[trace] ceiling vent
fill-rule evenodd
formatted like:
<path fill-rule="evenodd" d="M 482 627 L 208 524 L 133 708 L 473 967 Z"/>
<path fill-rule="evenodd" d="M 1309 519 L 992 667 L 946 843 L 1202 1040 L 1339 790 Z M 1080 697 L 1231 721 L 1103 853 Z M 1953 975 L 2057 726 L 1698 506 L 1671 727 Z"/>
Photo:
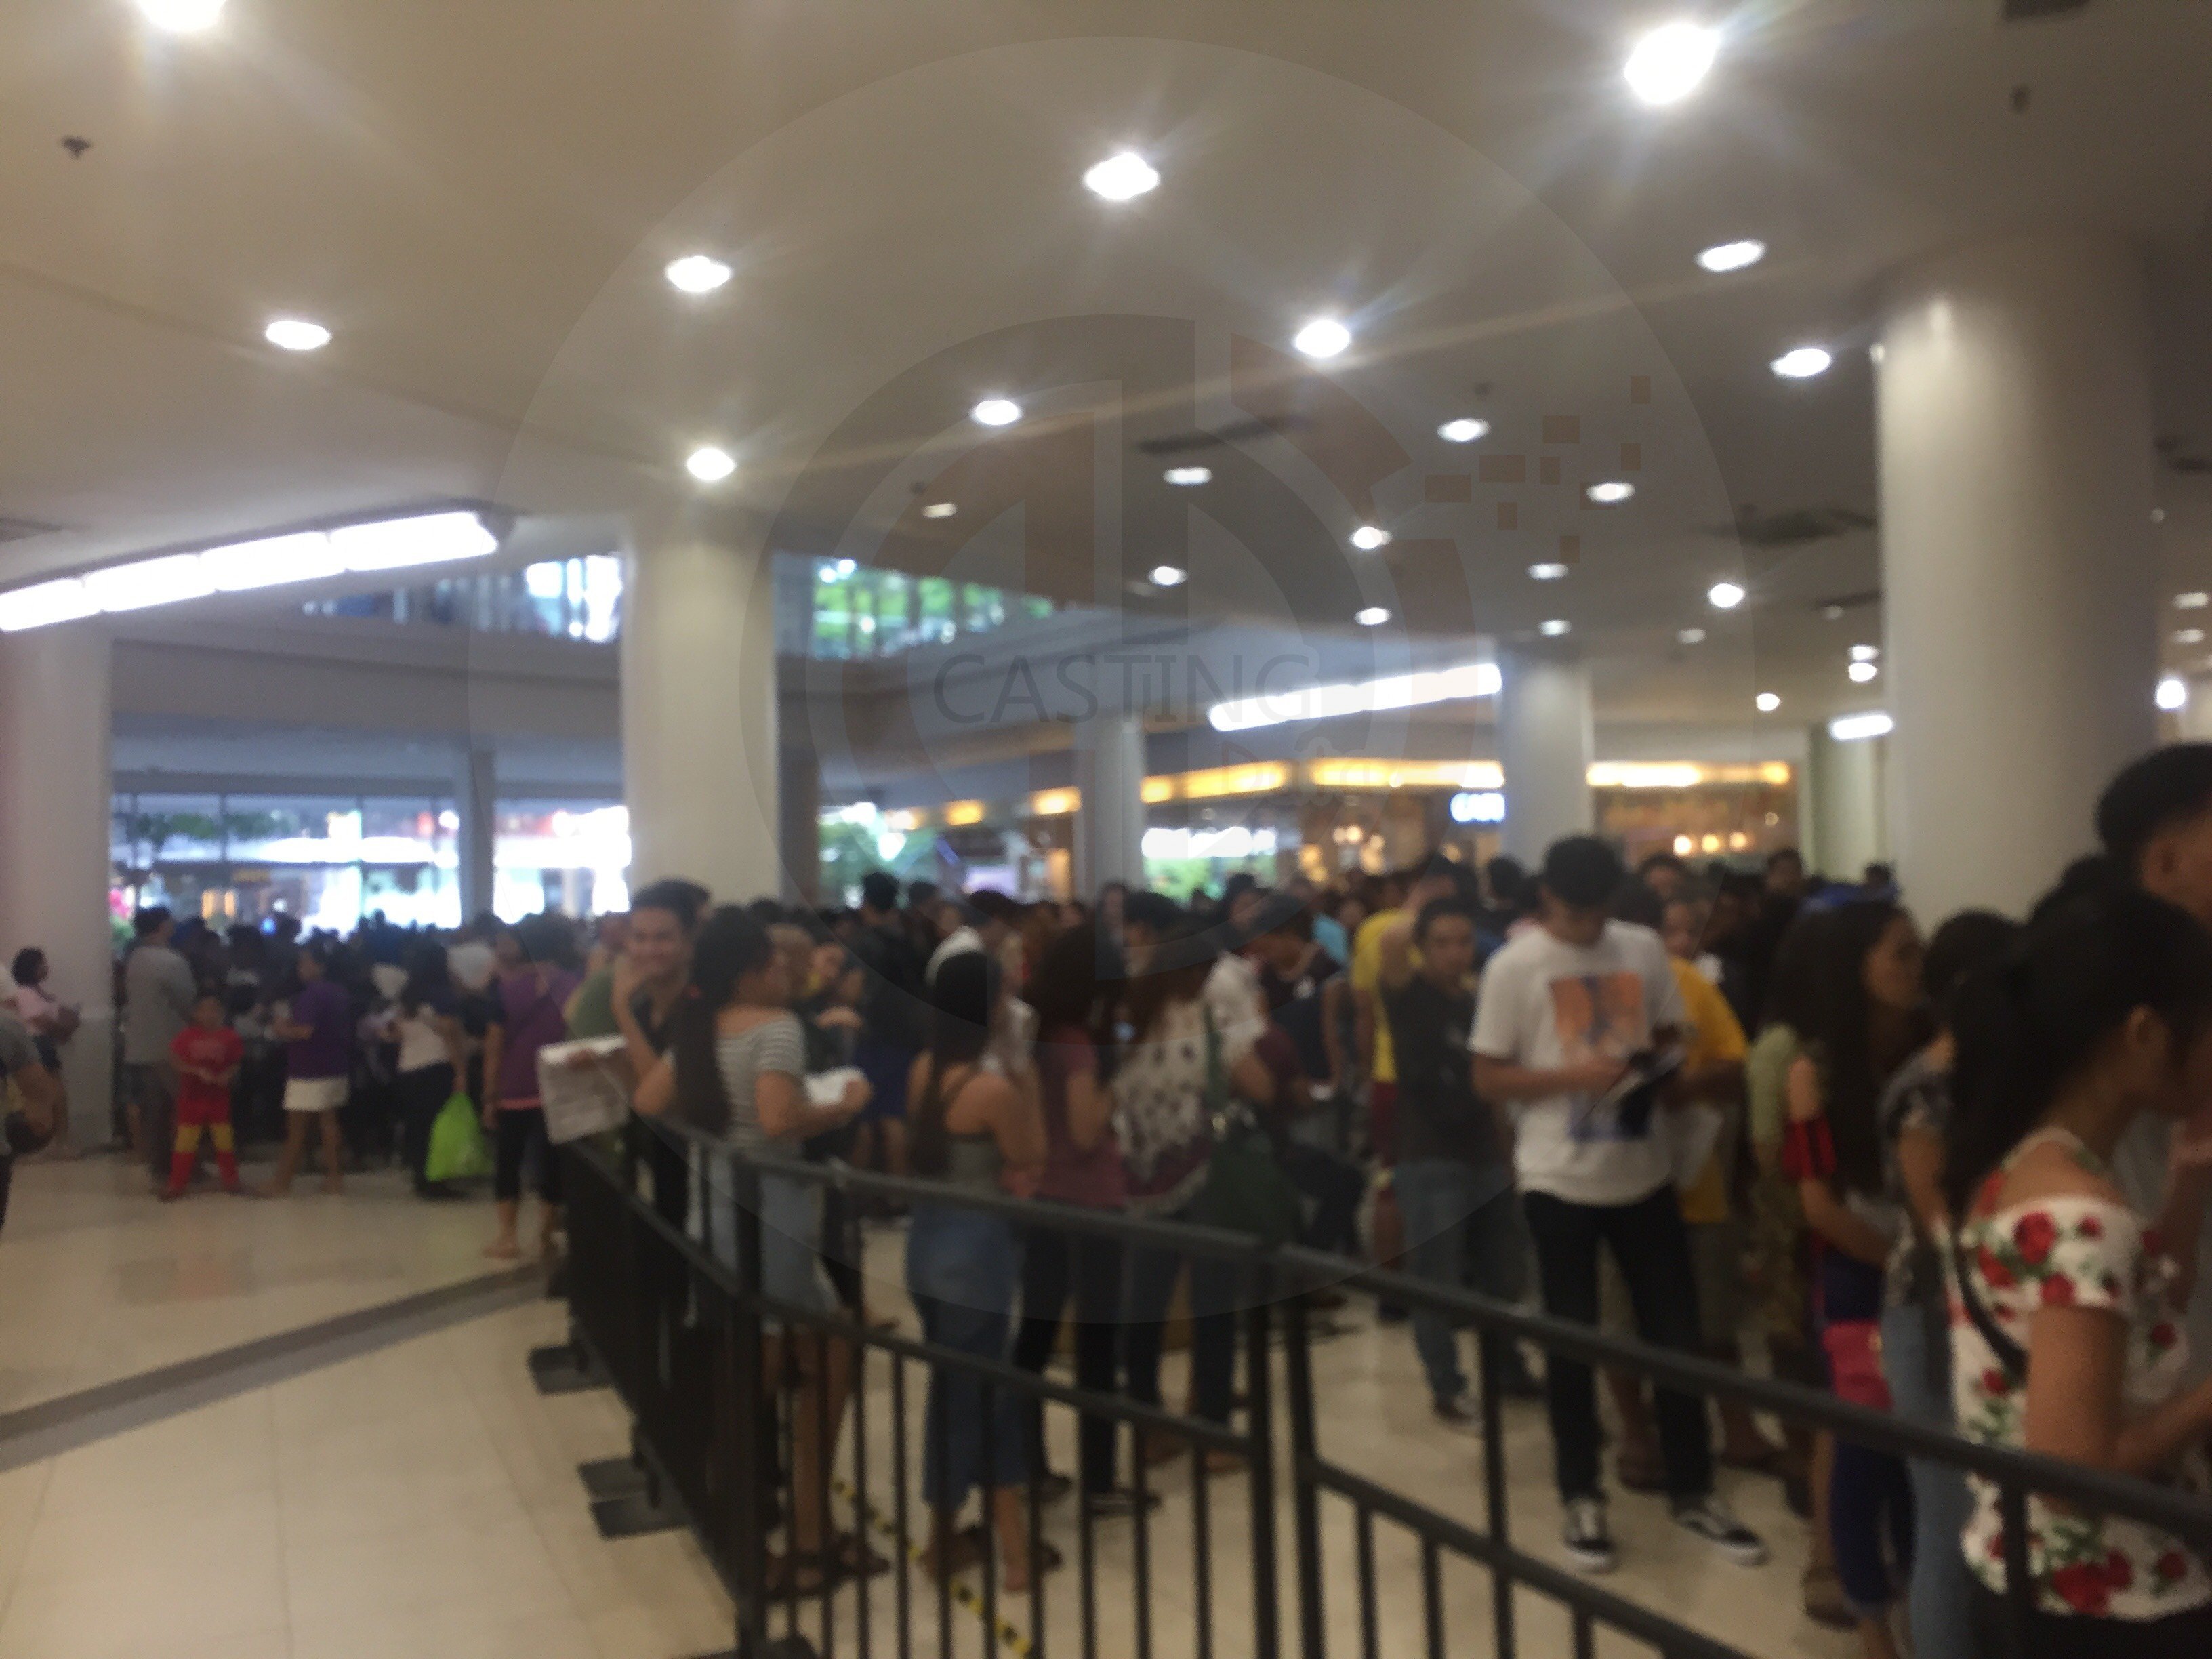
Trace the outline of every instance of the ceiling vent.
<path fill-rule="evenodd" d="M 1733 538 L 1747 546 L 1765 549 L 1793 547 L 1871 529 L 1876 521 L 1871 515 L 1850 508 L 1834 506 L 1802 507 L 1768 513 L 1747 504 L 1739 507 L 1734 524 L 1708 532 L 1723 538 Z"/>
<path fill-rule="evenodd" d="M 1300 414 L 1287 412 L 1270 421 L 1249 420 L 1227 424 L 1215 432 L 1196 431 L 1139 441 L 1134 447 L 1138 452 L 1154 456 L 1180 455 L 1220 447 L 1232 442 L 1242 442 L 1294 430 L 1304 430 L 1312 424 L 1310 418 Z"/>
<path fill-rule="evenodd" d="M 0 544 L 7 544 L 58 532 L 62 526 L 33 520 L 0 515 Z"/>

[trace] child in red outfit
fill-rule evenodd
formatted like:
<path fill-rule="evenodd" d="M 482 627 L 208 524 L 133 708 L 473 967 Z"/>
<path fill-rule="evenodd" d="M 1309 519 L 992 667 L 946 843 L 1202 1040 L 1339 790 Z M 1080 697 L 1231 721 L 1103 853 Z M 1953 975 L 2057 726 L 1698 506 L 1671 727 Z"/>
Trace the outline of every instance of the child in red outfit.
<path fill-rule="evenodd" d="M 193 1023 L 173 1039 L 170 1051 L 179 1075 L 176 1104 L 176 1132 L 168 1185 L 162 1194 L 164 1201 L 183 1197 L 195 1170 L 201 1127 L 210 1127 L 223 1190 L 236 1195 L 240 1190 L 229 1113 L 230 1091 L 244 1054 L 241 1038 L 224 1024 L 224 1004 L 215 992 L 202 992 L 193 1007 Z"/>

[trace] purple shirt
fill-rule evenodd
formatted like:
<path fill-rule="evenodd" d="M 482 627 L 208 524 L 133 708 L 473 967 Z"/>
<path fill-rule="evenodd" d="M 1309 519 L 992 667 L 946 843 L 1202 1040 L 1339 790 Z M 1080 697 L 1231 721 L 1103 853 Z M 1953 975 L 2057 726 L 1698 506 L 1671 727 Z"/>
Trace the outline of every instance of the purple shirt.
<path fill-rule="evenodd" d="M 1078 1029 L 1062 1028 L 1045 1035 L 1036 1044 L 1036 1055 L 1047 1135 L 1047 1160 L 1036 1187 L 1037 1196 L 1085 1207 L 1118 1209 L 1127 1202 L 1127 1184 L 1121 1152 L 1110 1126 L 1102 1128 L 1098 1139 L 1088 1151 L 1077 1148 L 1069 1128 L 1067 1097 L 1071 1080 L 1081 1075 L 1096 1079 L 1095 1052 L 1088 1036 Z"/>
<path fill-rule="evenodd" d="M 568 1035 L 565 1007 L 580 983 L 579 975 L 564 970 L 550 970 L 542 987 L 536 970 L 526 969 L 503 978 L 499 984 L 496 1018 L 503 1028 L 504 1040 L 499 1073 L 500 1101 L 503 1109 L 537 1107 L 541 1098 L 536 1058 L 541 1047 L 564 1041 Z"/>
<path fill-rule="evenodd" d="M 325 978 L 308 982 L 290 1000 L 289 1019 L 295 1024 L 310 1028 L 310 1036 L 288 1044 L 287 1066 L 289 1078 L 319 1079 L 345 1077 L 349 1071 L 351 1021 L 349 1000 L 343 989 Z"/>

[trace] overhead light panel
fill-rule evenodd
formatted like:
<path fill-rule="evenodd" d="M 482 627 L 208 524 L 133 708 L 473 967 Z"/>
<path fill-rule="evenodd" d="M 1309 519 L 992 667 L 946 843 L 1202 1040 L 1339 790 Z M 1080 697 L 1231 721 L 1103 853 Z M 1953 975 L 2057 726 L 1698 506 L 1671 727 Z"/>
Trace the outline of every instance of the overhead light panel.
<path fill-rule="evenodd" d="M 296 318 L 278 318 L 269 322 L 264 330 L 264 337 L 269 343 L 284 350 L 298 353 L 313 352 L 327 345 L 332 337 L 330 329 L 312 320 Z"/>
<path fill-rule="evenodd" d="M 202 555 L 185 553 L 136 562 L 88 573 L 83 579 L 88 595 L 100 611 L 112 612 L 141 609 L 208 596 L 216 591 Z"/>
<path fill-rule="evenodd" d="M 2169 712 L 2179 711 L 2188 703 L 2188 692 L 2185 682 L 2175 676 L 2167 676 L 2159 680 L 2155 689 L 2154 699 L 2158 708 Z"/>
<path fill-rule="evenodd" d="M 1392 537 L 1389 532 L 1378 526 L 1369 525 L 1362 525 L 1354 530 L 1350 538 L 1351 544 L 1359 550 L 1370 551 L 1377 550 L 1390 543 Z"/>
<path fill-rule="evenodd" d="M 1894 729 L 1893 718 L 1887 712 L 1873 711 L 1866 713 L 1836 717 L 1829 722 L 1828 732 L 1831 738 L 1838 742 L 1858 741 L 1887 735 Z"/>
<path fill-rule="evenodd" d="M 310 532 L 265 538 L 210 549 L 198 556 L 211 586 L 217 592 L 242 592 L 293 582 L 318 580 L 343 574 L 345 568 L 324 532 Z"/>
<path fill-rule="evenodd" d="M 1747 597 L 1746 590 L 1739 584 L 1724 580 L 1714 584 L 1709 588 L 1707 596 L 1710 604 L 1717 609 L 1731 610 L 1740 606 Z"/>
<path fill-rule="evenodd" d="M 1780 708 L 1782 700 L 1778 695 L 1771 692 L 1761 692 L 1755 698 L 1755 707 L 1760 713 L 1773 713 Z"/>
<path fill-rule="evenodd" d="M 695 479 L 706 483 L 718 483 L 731 477 L 736 470 L 736 460 L 720 447 L 709 445 L 696 448 L 686 458 L 685 469 Z"/>
<path fill-rule="evenodd" d="M 348 526 L 330 532 L 331 549 L 348 572 L 371 572 L 481 557 L 496 550 L 499 542 L 475 513 L 461 511 Z"/>
<path fill-rule="evenodd" d="M 1205 484 L 1211 481 L 1212 475 L 1209 468 L 1200 465 L 1187 465 L 1167 468 L 1164 474 L 1164 481 L 1170 485 L 1181 487 L 1194 487 Z"/>
<path fill-rule="evenodd" d="M 1771 372 L 1778 377 L 1795 380 L 1812 378 L 1825 373 L 1832 362 L 1832 354 L 1823 347 L 1808 344 L 1794 348 L 1772 361 L 1770 365 Z"/>
<path fill-rule="evenodd" d="M 1723 274 L 1747 268 L 1758 263 L 1764 258 L 1766 250 L 1764 242 L 1752 239 L 1741 239 L 1709 246 L 1696 254 L 1696 264 L 1710 273 Z"/>
<path fill-rule="evenodd" d="M 1880 654 L 1879 647 L 1870 644 L 1855 644 L 1850 648 L 1850 657 L 1853 661 L 1864 663 L 1875 661 Z"/>
<path fill-rule="evenodd" d="M 1559 637 L 1571 632 L 1571 623 L 1563 619 L 1551 619 L 1541 622 L 1539 625 L 1539 633 L 1547 637 Z"/>
<path fill-rule="evenodd" d="M 1585 491 L 1587 499 L 1594 504 L 1602 506 L 1618 505 L 1632 499 L 1636 493 L 1634 485 L 1626 481 L 1613 480 L 1592 483 Z"/>
<path fill-rule="evenodd" d="M 1692 627 L 1679 630 L 1676 636 L 1678 643 L 1686 646 L 1694 646 L 1704 642 L 1707 637 L 1706 629 Z"/>
<path fill-rule="evenodd" d="M 1548 581 L 1564 579 L 1568 574 L 1568 567 L 1561 562 L 1538 562 L 1528 567 L 1528 574 L 1532 579 L 1540 581 Z"/>
<path fill-rule="evenodd" d="M 1869 683 L 1875 678 L 1879 672 L 1877 665 L 1870 660 L 1857 660 L 1848 664 L 1847 672 L 1849 678 L 1855 683 L 1863 684 Z"/>
<path fill-rule="evenodd" d="M 1187 580 L 1188 572 L 1182 568 L 1166 564 L 1153 567 L 1149 578 L 1155 586 L 1162 587 L 1172 587 L 1181 586 Z"/>
<path fill-rule="evenodd" d="M 1354 622 L 1364 627 L 1378 626 L 1389 621 L 1391 614 L 1387 608 L 1377 606 L 1370 606 L 1355 612 Z"/>
<path fill-rule="evenodd" d="M 1010 399 L 1001 397 L 986 398 L 975 404 L 971 411 L 971 417 L 978 423 L 990 427 L 1002 427 L 1021 420 L 1023 411 L 1019 404 Z"/>
<path fill-rule="evenodd" d="M 706 254 L 691 254 L 677 258 L 664 267 L 666 281 L 681 291 L 696 296 L 719 290 L 732 279 L 733 270 L 726 262 Z"/>
<path fill-rule="evenodd" d="M 957 511 L 957 504 L 949 501 L 928 503 L 921 508 L 921 517 L 930 520 L 944 520 L 956 515 Z"/>
<path fill-rule="evenodd" d="M 1473 442 L 1486 435 L 1490 429 L 1489 422 L 1477 418 L 1462 417 L 1445 422 L 1438 429 L 1438 435 L 1445 441 L 1456 444 Z"/>
<path fill-rule="evenodd" d="M 2171 636 L 2173 643 L 2184 646 L 2194 646 L 2203 643 L 2206 636 L 2203 629 L 2194 628 L 2176 630 Z"/>
<path fill-rule="evenodd" d="M 137 0 L 138 9 L 153 25 L 172 33 L 196 33 L 212 27 L 220 18 L 227 0 Z"/>
<path fill-rule="evenodd" d="M 98 607 L 81 578 L 64 578 L 0 593 L 0 631 L 15 632 L 80 619 L 97 613 Z"/>
<path fill-rule="evenodd" d="M 1334 318 L 1318 318 L 1307 322 L 1293 337 L 1292 345 L 1301 354 L 1314 359 L 1328 359 L 1340 355 L 1352 343 L 1352 335 L 1346 325 Z"/>
<path fill-rule="evenodd" d="M 2174 608 L 2187 610 L 2205 608 L 2212 596 L 2200 591 L 2182 592 L 2177 595 L 2173 601 Z"/>
<path fill-rule="evenodd" d="M 1623 76 L 1636 95 L 1647 105 L 1663 106 L 1679 102 L 1694 92 L 1709 73 L 1717 55 L 1720 37 L 1715 29 L 1684 20 L 1667 23 L 1640 36 L 1632 49 L 1623 68 Z"/>
<path fill-rule="evenodd" d="M 1085 185 L 1101 198 L 1114 202 L 1126 201 L 1151 191 L 1160 183 L 1160 175 L 1142 156 L 1133 151 L 1122 151 L 1094 165 L 1082 175 Z"/>
<path fill-rule="evenodd" d="M 1482 661 L 1358 683 L 1331 684 L 1242 698 L 1218 704 L 1208 711 L 1208 721 L 1218 732 L 1236 732 L 1306 720 L 1328 719 L 1497 695 L 1502 682 L 1497 665 Z M 1359 620 L 1367 626 L 1388 620 L 1388 612 L 1379 609 L 1360 614 Z"/>

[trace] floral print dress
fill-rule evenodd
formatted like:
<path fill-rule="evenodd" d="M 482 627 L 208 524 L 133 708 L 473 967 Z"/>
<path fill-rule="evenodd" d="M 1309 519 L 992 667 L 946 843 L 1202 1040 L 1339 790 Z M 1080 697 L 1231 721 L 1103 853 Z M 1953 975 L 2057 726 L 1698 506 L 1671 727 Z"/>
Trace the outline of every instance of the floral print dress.
<path fill-rule="evenodd" d="M 2160 1405 L 2180 1389 L 2188 1356 L 2172 1293 L 2176 1268 L 2153 1231 L 2123 1205 L 2094 1197 L 2056 1195 L 1996 1209 L 2010 1161 L 1984 1185 L 1957 1235 L 1958 1259 L 1984 1306 L 2002 1332 L 2026 1349 L 2033 1314 L 2045 1305 L 2109 1309 L 2125 1322 L 2122 1410 L 2134 1415 Z M 2030 1497 L 2028 1556 L 2039 1608 L 2047 1613 L 2137 1620 L 2159 1619 L 2212 1602 L 2212 1573 L 2204 1559 L 2172 1535 L 2142 1522 L 2071 1511 Z M 2025 1380 L 2009 1370 L 1965 1312 L 1953 1285 L 1951 1314 L 1954 1399 L 1960 1433 L 1984 1443 L 2025 1449 Z M 1994 1592 L 2005 1590 L 2002 1534 L 1996 1485 L 1970 1474 L 1974 1508 L 1961 1540 L 1969 1569 Z M 2201 1447 L 2170 1472 L 2169 1483 L 2196 1492 L 2212 1490 Z M 2085 1167 L 2101 1175 L 2101 1165 L 2076 1143 L 2075 1153 Z"/>

